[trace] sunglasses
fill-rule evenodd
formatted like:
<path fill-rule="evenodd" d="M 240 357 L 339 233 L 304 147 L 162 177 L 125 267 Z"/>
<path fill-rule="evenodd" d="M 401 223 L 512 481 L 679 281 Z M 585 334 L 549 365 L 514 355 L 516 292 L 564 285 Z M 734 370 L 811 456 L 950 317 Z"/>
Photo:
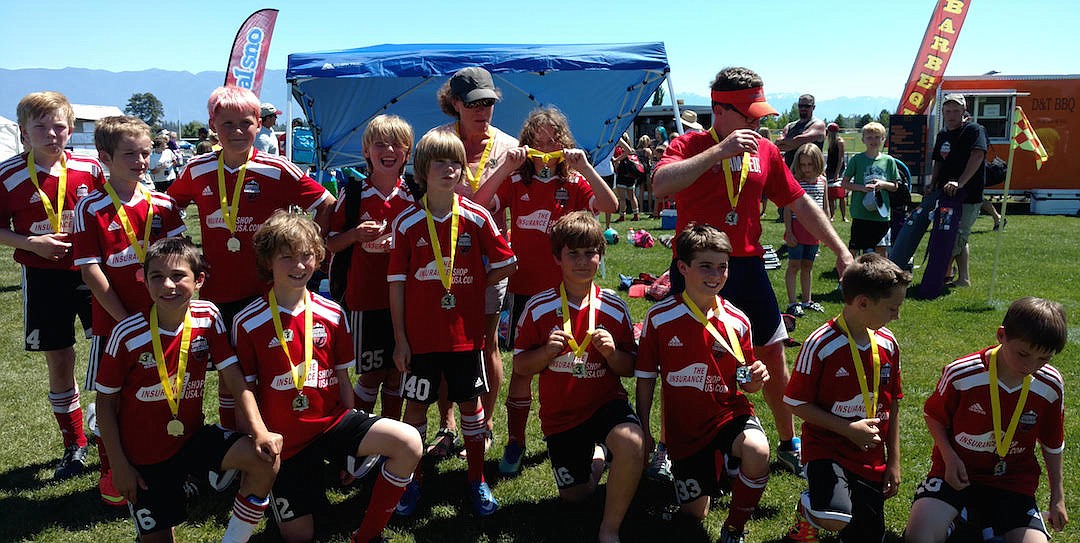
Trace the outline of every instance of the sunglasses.
<path fill-rule="evenodd" d="M 482 108 L 493 107 L 497 101 L 496 99 L 488 98 L 465 103 L 465 107 L 469 109 Z"/>
<path fill-rule="evenodd" d="M 798 107 L 800 109 L 809 109 L 814 108 L 814 105 L 810 104 L 798 104 L 797 108 Z"/>

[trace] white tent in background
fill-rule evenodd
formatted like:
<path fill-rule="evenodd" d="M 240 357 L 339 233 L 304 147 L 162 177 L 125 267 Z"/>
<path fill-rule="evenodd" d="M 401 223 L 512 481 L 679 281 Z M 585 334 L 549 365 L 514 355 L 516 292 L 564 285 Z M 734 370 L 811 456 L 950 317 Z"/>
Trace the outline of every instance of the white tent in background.
<path fill-rule="evenodd" d="M 17 123 L 0 115 L 0 161 L 4 160 L 19 153 L 23 150 L 19 135 L 19 131 Z"/>

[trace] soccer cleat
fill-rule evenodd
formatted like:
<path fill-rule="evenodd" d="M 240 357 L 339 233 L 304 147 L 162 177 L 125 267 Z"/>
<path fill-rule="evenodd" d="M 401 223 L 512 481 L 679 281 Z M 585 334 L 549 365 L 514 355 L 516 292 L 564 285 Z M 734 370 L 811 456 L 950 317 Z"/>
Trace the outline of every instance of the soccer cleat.
<path fill-rule="evenodd" d="M 435 435 L 433 441 L 428 444 L 426 451 L 427 456 L 437 461 L 444 460 L 452 457 L 465 447 L 462 440 L 455 431 L 447 428 L 441 428 Z"/>
<path fill-rule="evenodd" d="M 238 469 L 230 469 L 223 472 L 211 471 L 208 472 L 208 481 L 211 488 L 220 493 L 225 492 L 236 479 L 239 474 Z"/>
<path fill-rule="evenodd" d="M 509 441 L 505 447 L 503 453 L 499 466 L 500 473 L 504 476 L 512 476 L 516 475 L 520 472 L 522 460 L 524 455 L 525 449 L 524 445 L 514 441 Z"/>
<path fill-rule="evenodd" d="M 805 310 L 810 310 L 821 313 L 824 313 L 825 311 L 822 305 L 814 300 L 809 302 L 804 302 L 801 307 Z"/>
<path fill-rule="evenodd" d="M 782 540 L 783 543 L 819 543 L 817 531 L 801 514 L 796 514 L 797 519 L 795 525 L 791 528 L 786 536 Z"/>
<path fill-rule="evenodd" d="M 721 528 L 720 538 L 718 539 L 718 543 L 745 543 L 745 533 L 741 531 L 736 531 L 729 526 L 726 526 Z"/>
<path fill-rule="evenodd" d="M 498 503 L 492 493 L 489 486 L 486 482 L 474 481 L 469 483 L 469 492 L 473 507 L 477 515 L 484 517 L 494 514 L 498 508 Z"/>
<path fill-rule="evenodd" d="M 792 303 L 786 308 L 785 312 L 796 317 L 803 317 L 805 314 L 804 310 L 801 304 L 797 303 Z"/>
<path fill-rule="evenodd" d="M 64 453 L 54 472 L 54 478 L 60 480 L 70 478 L 78 475 L 82 473 L 86 470 L 86 458 L 88 450 L 86 446 L 80 447 L 74 443 L 65 447 Z"/>
<path fill-rule="evenodd" d="M 657 444 L 656 449 L 652 456 L 649 466 L 646 469 L 645 476 L 653 480 L 662 481 L 673 481 L 673 477 L 670 471 L 671 463 L 668 457 L 665 445 L 662 442 Z"/>
<path fill-rule="evenodd" d="M 421 494 L 421 484 L 415 479 L 408 484 L 395 509 L 395 514 L 404 517 L 411 516 L 415 511 L 419 502 Z"/>
<path fill-rule="evenodd" d="M 800 477 L 804 477 L 803 471 L 803 467 L 801 463 L 801 440 L 797 437 L 792 440 L 793 446 L 793 450 L 777 450 L 777 460 L 783 468 Z"/>
<path fill-rule="evenodd" d="M 111 470 L 102 474 L 98 484 L 100 494 L 102 502 L 106 505 L 116 507 L 128 505 L 126 499 L 118 492 L 113 483 Z"/>

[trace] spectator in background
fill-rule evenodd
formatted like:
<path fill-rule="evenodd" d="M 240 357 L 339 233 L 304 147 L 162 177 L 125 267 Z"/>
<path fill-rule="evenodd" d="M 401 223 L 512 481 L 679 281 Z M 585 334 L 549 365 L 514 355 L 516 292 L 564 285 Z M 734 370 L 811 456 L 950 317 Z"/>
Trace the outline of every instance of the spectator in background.
<path fill-rule="evenodd" d="M 703 126 L 698 121 L 698 117 L 696 112 L 688 109 L 684 109 L 680 113 L 684 133 L 689 132 L 699 132 L 703 130 Z"/>
<path fill-rule="evenodd" d="M 149 169 L 155 189 L 160 192 L 165 192 L 176 178 L 176 172 L 175 167 L 178 162 L 178 155 L 168 148 L 168 135 L 158 135 L 154 140 L 149 163 Z"/>
<path fill-rule="evenodd" d="M 207 127 L 198 128 L 198 141 L 195 150 L 195 155 L 199 155 L 211 152 L 213 152 L 213 144 L 209 141 L 210 135 L 210 131 Z"/>
<path fill-rule="evenodd" d="M 637 187 L 644 179 L 645 169 L 634 149 L 631 147 L 628 135 L 624 133 L 614 155 L 614 162 L 616 174 L 615 181 L 615 191 L 617 196 L 619 216 L 614 222 L 621 222 L 626 219 L 625 214 L 628 202 L 633 215 L 631 220 L 640 221 L 637 194 Z"/>
<path fill-rule="evenodd" d="M 655 131 L 655 137 L 658 146 L 661 142 L 666 147 L 670 142 L 667 131 L 662 121 L 656 126 Z"/>
<path fill-rule="evenodd" d="M 253 147 L 261 152 L 275 155 L 279 154 L 279 150 L 278 141 L 274 133 L 273 128 L 277 121 L 277 117 L 282 113 L 271 103 L 262 103 L 260 107 L 261 125 L 255 140 Z"/>
<path fill-rule="evenodd" d="M 174 131 L 169 131 L 167 135 L 168 137 L 167 145 L 169 149 L 175 153 L 179 152 L 178 134 Z"/>
<path fill-rule="evenodd" d="M 643 176 L 637 187 L 637 196 L 640 210 L 644 212 L 655 211 L 655 199 L 652 195 L 651 180 L 651 174 L 654 163 L 655 156 L 653 153 L 652 139 L 646 135 L 642 135 L 638 140 L 635 153 L 639 161 L 643 168 Z"/>
<path fill-rule="evenodd" d="M 813 143 L 821 150 L 823 150 L 826 131 L 825 123 L 812 115 L 815 108 L 815 97 L 809 94 L 804 94 L 799 97 L 797 104 L 799 118 L 785 126 L 779 139 L 775 143 L 778 148 L 784 152 L 784 162 L 791 165 L 796 152 L 804 143 Z"/>
<path fill-rule="evenodd" d="M 835 214 L 835 210 L 839 209 L 843 222 L 848 222 L 847 209 L 847 194 L 841 183 L 846 162 L 845 157 L 845 141 L 839 134 L 839 125 L 831 122 L 827 127 L 827 133 L 828 149 L 825 164 L 825 174 L 828 181 L 828 194 L 826 200 L 826 214 L 832 219 Z"/>

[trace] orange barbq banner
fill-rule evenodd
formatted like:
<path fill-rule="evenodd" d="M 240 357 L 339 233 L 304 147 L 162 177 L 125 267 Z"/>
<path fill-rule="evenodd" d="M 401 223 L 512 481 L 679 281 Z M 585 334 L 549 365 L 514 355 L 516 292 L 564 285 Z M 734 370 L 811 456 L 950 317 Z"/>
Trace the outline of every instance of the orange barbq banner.
<path fill-rule="evenodd" d="M 939 87 L 947 65 L 967 14 L 970 9 L 971 0 L 938 0 L 933 11 L 920 48 L 916 57 L 896 113 L 902 115 L 916 115 L 925 114 Z"/>

